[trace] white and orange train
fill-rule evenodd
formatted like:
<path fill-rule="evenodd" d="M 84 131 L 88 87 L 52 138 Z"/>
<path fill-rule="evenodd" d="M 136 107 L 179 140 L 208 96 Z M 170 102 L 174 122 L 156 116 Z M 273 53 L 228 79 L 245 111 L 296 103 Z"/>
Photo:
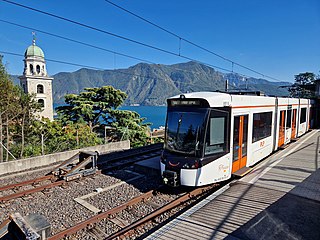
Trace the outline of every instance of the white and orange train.
<path fill-rule="evenodd" d="M 281 147 L 287 144 L 293 139 L 306 133 L 312 124 L 310 99 L 287 98 L 230 94 L 215 92 L 195 92 L 177 96 L 167 100 L 168 105 L 164 149 L 161 156 L 161 172 L 164 183 L 173 186 L 200 186 L 226 180 L 235 174 L 243 172 Z"/>

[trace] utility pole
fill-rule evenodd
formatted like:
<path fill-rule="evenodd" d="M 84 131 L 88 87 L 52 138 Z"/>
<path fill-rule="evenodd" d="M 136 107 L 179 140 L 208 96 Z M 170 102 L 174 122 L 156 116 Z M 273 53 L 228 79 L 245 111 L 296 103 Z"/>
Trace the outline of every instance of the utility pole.
<path fill-rule="evenodd" d="M 104 129 L 104 143 L 106 144 L 107 143 L 107 139 L 106 134 L 107 126 L 105 126 Z"/>
<path fill-rule="evenodd" d="M 44 134 L 42 130 L 41 135 L 41 145 L 42 155 L 44 155 Z"/>
<path fill-rule="evenodd" d="M 228 79 L 226 79 L 225 84 L 225 92 L 228 92 L 228 87 L 229 83 L 228 85 Z"/>

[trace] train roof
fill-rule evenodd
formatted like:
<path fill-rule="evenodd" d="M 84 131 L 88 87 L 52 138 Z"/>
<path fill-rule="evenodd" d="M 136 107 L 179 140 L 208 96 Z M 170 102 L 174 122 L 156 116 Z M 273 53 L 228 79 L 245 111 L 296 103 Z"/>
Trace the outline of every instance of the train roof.
<path fill-rule="evenodd" d="M 175 99 L 183 97 L 187 99 L 203 99 L 207 101 L 210 107 L 216 107 L 229 106 L 233 107 L 242 106 L 255 106 L 259 105 L 263 106 L 268 105 L 274 105 L 276 97 L 259 96 L 249 95 L 241 95 L 225 93 L 217 92 L 194 92 L 188 93 L 178 95 L 168 99 Z M 279 103 L 288 104 L 298 103 L 299 99 L 295 98 L 279 98 Z M 305 99 L 300 99 L 301 102 L 307 101 Z"/>
<path fill-rule="evenodd" d="M 189 93 L 178 95 L 171 98 L 170 99 L 182 98 L 181 97 L 182 95 L 187 99 L 203 99 L 207 101 L 210 107 L 235 106 L 244 103 L 244 100 L 249 103 L 252 102 L 253 98 L 261 98 L 266 99 L 266 97 L 257 96 L 239 95 L 217 92 L 191 92 L 193 93 Z"/>

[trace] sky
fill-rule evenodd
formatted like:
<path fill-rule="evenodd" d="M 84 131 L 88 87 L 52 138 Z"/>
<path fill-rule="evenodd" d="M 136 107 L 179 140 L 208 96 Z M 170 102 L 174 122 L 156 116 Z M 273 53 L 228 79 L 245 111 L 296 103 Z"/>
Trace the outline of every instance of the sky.
<path fill-rule="evenodd" d="M 47 63 L 47 69 L 50 76 L 59 72 L 73 72 L 82 67 L 59 63 L 50 60 L 81 65 L 99 69 L 113 69 L 126 68 L 141 62 L 161 64 L 172 64 L 186 62 L 192 59 L 215 67 L 216 70 L 223 72 L 233 71 L 247 76 L 275 81 L 294 81 L 294 75 L 304 72 L 320 73 L 320 0 L 314 0 L 199 0 L 163 0 L 159 1 L 141 0 L 109 0 L 114 3 L 175 34 L 170 34 L 118 8 L 104 0 L 45 0 L 9 0 L 23 5 L 89 26 L 88 28 L 0 0 L 0 54 L 4 56 L 3 61 L 10 74 L 21 75 L 23 71 L 23 55 L 26 49 L 32 42 L 32 28 L 36 34 L 36 43 L 44 52 Z M 192 45 L 185 39 L 214 53 L 210 53 Z M 69 41 L 52 35 L 75 40 L 83 44 Z M 30 29 L 18 27 L 7 22 L 21 25 Z M 118 54 L 128 55 L 134 58 L 125 57 Z M 11 55 L 7 53 L 19 54 L 19 56 Z M 256 72 L 245 69 L 250 68 Z"/>

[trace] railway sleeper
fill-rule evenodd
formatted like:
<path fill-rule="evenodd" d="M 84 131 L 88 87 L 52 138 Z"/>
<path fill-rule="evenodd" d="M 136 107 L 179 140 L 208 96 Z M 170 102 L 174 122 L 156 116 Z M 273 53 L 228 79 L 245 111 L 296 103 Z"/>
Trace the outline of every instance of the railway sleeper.
<path fill-rule="evenodd" d="M 128 227 L 126 226 L 130 225 L 130 223 L 123 219 L 119 217 L 115 217 L 110 219 L 109 220 L 121 228 Z"/>
<path fill-rule="evenodd" d="M 104 239 L 109 236 L 102 230 L 97 226 L 96 226 L 92 228 L 88 230 L 88 231 L 92 237 L 94 237 L 96 239 Z"/>

